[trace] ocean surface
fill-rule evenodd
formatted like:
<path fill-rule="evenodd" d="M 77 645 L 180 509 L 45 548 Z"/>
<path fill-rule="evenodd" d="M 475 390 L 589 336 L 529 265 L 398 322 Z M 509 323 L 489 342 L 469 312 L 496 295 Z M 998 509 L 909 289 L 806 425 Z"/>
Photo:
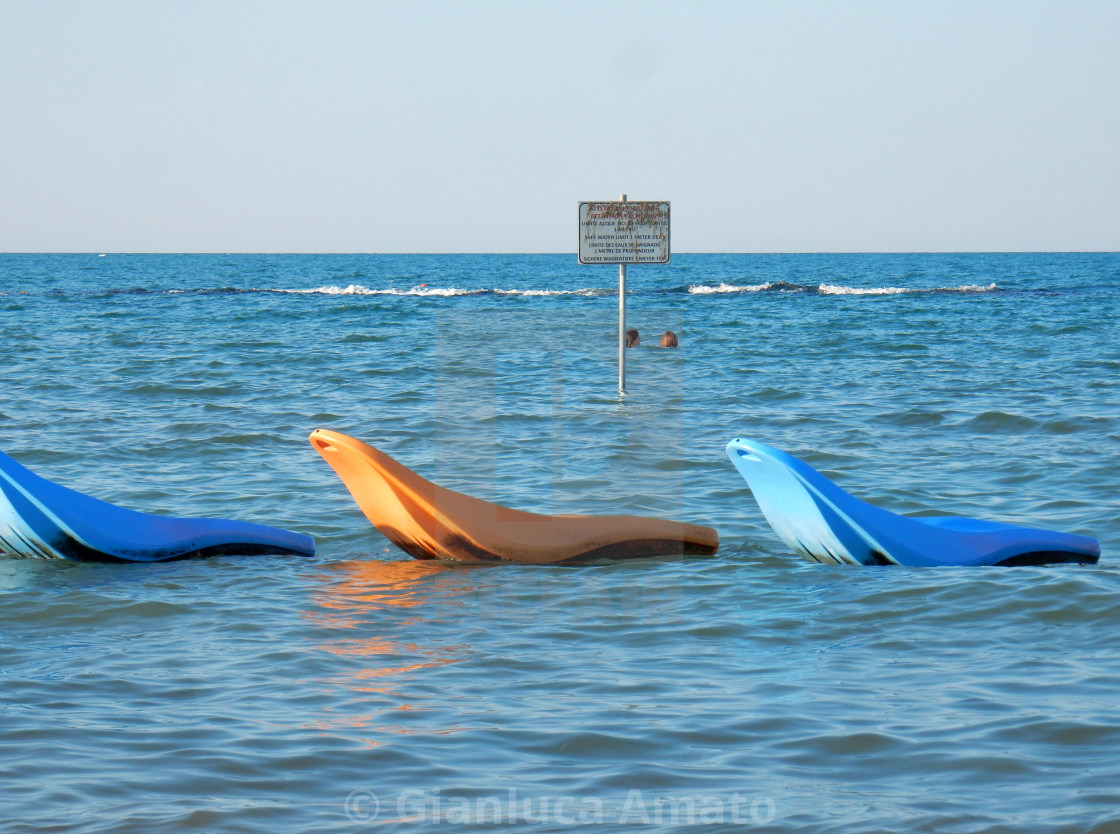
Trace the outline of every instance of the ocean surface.
<path fill-rule="evenodd" d="M 579 266 L 574 255 L 0 255 L 0 448 L 42 476 L 134 510 L 257 521 L 314 535 L 317 557 L 227 557 L 149 565 L 86 564 L 0 558 L 0 830 L 65 832 L 515 830 L 913 832 L 1117 832 L 1120 816 L 1120 254 L 675 255 L 671 265 L 629 268 L 627 312 L 643 343 L 627 353 L 627 395 L 617 393 L 617 269 Z M 536 513 L 649 514 L 717 527 L 722 545 L 713 558 L 662 558 L 571 567 L 467 567 L 412 560 L 375 531 L 306 438 L 318 426 L 353 434 L 442 486 Z M 807 563 L 777 540 L 723 449 L 737 435 L 793 452 L 856 495 L 900 513 L 964 514 L 1091 535 L 1102 541 L 1100 565 L 969 569 L 858 568 Z M 655 347 L 665 329 L 679 335 L 678 350 Z"/>

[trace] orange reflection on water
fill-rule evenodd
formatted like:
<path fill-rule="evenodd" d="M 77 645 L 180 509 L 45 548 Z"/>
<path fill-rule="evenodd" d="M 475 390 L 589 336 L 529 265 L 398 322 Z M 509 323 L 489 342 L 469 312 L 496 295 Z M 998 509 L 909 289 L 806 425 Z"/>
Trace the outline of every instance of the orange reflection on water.
<path fill-rule="evenodd" d="M 425 605 L 444 605 L 466 587 L 460 581 L 440 582 L 441 574 L 452 580 L 465 569 L 441 563 L 414 560 L 386 561 L 373 559 L 324 565 L 316 577 L 321 582 L 312 598 L 316 606 L 303 615 L 317 626 L 332 631 L 345 629 L 345 634 L 318 644 L 317 648 L 339 659 L 338 671 L 323 682 L 332 689 L 342 687 L 361 696 L 348 702 L 356 708 L 353 715 L 330 715 L 316 725 L 323 729 L 360 728 L 384 733 L 407 734 L 413 731 L 393 721 L 391 715 L 426 708 L 405 698 L 398 690 L 409 675 L 454 663 L 469 655 L 467 644 L 442 644 L 437 641 L 423 642 L 426 633 Z M 379 696 L 385 699 L 401 701 L 385 709 L 370 714 L 370 696 Z M 398 617 L 401 609 L 411 610 L 405 620 Z M 398 612 L 398 616 L 378 616 L 385 611 Z M 365 743 L 376 744 L 376 740 L 366 738 Z"/>
<path fill-rule="evenodd" d="M 406 608 L 420 605 L 433 598 L 433 588 L 423 583 L 423 579 L 458 569 L 443 562 L 414 560 L 386 561 L 373 559 L 362 561 L 351 561 L 325 565 L 321 577 L 325 581 L 314 601 L 328 611 L 321 612 L 323 625 L 344 626 L 355 624 L 349 620 L 348 614 L 363 614 L 378 608 Z M 435 596 L 447 596 L 447 593 L 435 593 Z M 337 612 L 337 619 L 330 614 Z"/>

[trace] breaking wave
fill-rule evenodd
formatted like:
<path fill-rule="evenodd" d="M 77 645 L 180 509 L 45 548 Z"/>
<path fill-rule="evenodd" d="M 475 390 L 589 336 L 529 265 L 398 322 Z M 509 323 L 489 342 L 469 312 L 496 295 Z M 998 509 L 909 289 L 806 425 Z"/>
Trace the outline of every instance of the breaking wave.
<path fill-rule="evenodd" d="M 760 284 L 737 285 L 725 282 L 715 285 L 692 285 L 687 288 L 688 293 L 696 295 L 709 295 L 769 292 L 799 293 L 827 295 L 878 296 L 887 295 L 914 294 L 983 293 L 997 291 L 995 282 L 986 286 L 976 285 L 966 285 L 955 287 L 921 288 L 887 287 L 852 287 L 828 284 L 806 285 L 789 282 L 779 281 Z"/>
<path fill-rule="evenodd" d="M 432 298 L 479 297 L 569 297 L 596 298 L 618 295 L 615 287 L 564 289 L 540 288 L 464 288 L 452 286 L 441 287 L 424 284 L 408 287 L 371 288 L 360 284 L 343 285 L 332 285 L 304 288 L 239 288 L 233 287 L 165 288 L 123 287 L 71 293 L 56 288 L 37 292 L 28 290 L 0 291 L 0 297 L 43 295 L 130 296 L 193 295 L 286 294 L 293 295 L 409 297 Z M 783 281 L 767 282 L 756 284 L 738 284 L 722 281 L 716 284 L 697 284 L 667 288 L 632 286 L 626 291 L 629 296 L 686 294 L 700 296 L 714 296 L 761 293 L 851 296 L 922 295 L 943 294 L 980 294 L 998 291 L 997 284 L 929 288 L 883 287 L 857 287 L 829 284 L 801 284 Z"/>

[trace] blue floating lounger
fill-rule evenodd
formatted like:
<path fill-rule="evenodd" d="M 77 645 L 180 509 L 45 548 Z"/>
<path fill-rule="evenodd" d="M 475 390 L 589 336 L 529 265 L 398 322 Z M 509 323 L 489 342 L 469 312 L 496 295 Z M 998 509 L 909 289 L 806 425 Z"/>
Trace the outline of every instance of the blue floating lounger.
<path fill-rule="evenodd" d="M 1096 563 L 1100 555 L 1099 541 L 1089 537 L 963 517 L 905 517 L 871 505 L 853 497 L 796 457 L 754 441 L 735 437 L 725 448 L 729 458 L 746 480 L 768 522 L 784 543 L 814 561 L 825 563 L 890 564 L 913 566 L 1035 565 L 1061 562 Z"/>
<path fill-rule="evenodd" d="M 311 557 L 315 550 L 314 540 L 308 536 L 254 523 L 208 518 L 183 518 L 149 514 L 121 508 L 41 478 L 0 451 L 0 552 L 19 558 L 71 559 L 80 561 L 151 562 L 226 554 L 291 554 Z"/>

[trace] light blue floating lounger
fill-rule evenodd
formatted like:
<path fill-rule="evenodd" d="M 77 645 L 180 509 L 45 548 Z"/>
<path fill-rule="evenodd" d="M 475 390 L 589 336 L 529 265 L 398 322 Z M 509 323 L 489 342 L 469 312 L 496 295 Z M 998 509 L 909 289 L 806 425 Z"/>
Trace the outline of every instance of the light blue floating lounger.
<path fill-rule="evenodd" d="M 768 522 L 784 543 L 814 561 L 825 563 L 892 564 L 911 566 L 1035 565 L 1058 562 L 1097 563 L 1100 553 L 1099 541 L 1089 537 L 963 517 L 905 517 L 871 505 L 853 497 L 799 459 L 777 449 L 747 439 L 735 438 L 726 446 L 727 455 L 746 480 Z"/>
<path fill-rule="evenodd" d="M 112 562 L 151 562 L 226 554 L 291 554 L 311 557 L 315 550 L 314 540 L 307 536 L 259 524 L 210 518 L 182 518 L 142 513 L 112 505 L 41 478 L 0 451 L 0 552 L 16 557 Z"/>

